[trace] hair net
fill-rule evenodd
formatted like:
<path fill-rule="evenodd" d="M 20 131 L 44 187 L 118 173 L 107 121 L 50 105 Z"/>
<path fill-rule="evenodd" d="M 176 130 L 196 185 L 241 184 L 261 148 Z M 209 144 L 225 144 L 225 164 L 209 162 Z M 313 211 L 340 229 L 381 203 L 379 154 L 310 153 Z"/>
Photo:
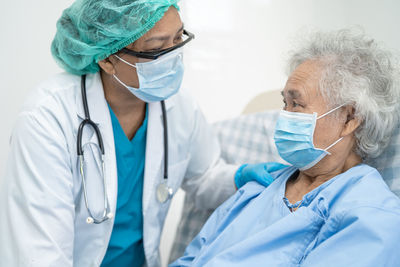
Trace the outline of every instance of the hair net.
<path fill-rule="evenodd" d="M 170 6 L 174 6 L 178 9 L 177 2 L 180 0 L 77 0 L 68 8 L 64 10 L 61 17 L 57 23 L 57 31 L 51 46 L 51 52 L 58 64 L 68 72 L 79 75 L 97 72 L 99 69 L 97 62 L 118 51 L 138 39 L 154 26 L 163 16 Z"/>

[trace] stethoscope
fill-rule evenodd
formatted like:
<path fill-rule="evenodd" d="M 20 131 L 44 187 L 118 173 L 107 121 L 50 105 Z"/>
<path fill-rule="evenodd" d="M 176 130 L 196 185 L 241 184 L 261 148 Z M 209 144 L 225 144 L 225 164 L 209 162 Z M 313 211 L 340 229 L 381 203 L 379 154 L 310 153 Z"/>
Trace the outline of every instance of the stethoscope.
<path fill-rule="evenodd" d="M 77 139 L 77 152 L 83 189 L 85 205 L 89 215 L 85 221 L 89 224 L 99 224 L 109 219 L 113 218 L 114 214 L 110 212 L 110 207 L 108 199 L 105 175 L 105 166 L 104 161 L 105 153 L 103 140 L 98 126 L 91 120 L 88 106 L 86 90 L 86 75 L 81 75 L 81 90 L 84 113 L 85 113 L 85 119 L 79 124 Z M 96 218 L 91 211 L 89 206 L 87 194 L 86 178 L 84 172 L 84 158 L 82 140 L 83 131 L 85 126 L 89 126 L 93 128 L 97 137 L 99 145 L 99 149 L 101 154 L 101 173 L 103 180 L 104 196 L 104 207 L 103 212 L 100 218 Z M 165 102 L 161 101 L 163 127 L 164 129 L 164 169 L 163 180 L 157 187 L 156 192 L 157 198 L 160 203 L 164 203 L 172 197 L 173 193 L 172 188 L 168 186 L 168 129 Z"/>

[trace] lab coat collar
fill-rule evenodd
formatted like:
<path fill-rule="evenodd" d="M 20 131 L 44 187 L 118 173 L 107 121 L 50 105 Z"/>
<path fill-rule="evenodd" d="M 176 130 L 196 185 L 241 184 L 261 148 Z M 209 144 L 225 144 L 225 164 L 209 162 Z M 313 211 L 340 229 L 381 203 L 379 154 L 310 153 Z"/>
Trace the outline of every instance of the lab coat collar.
<path fill-rule="evenodd" d="M 86 92 L 90 116 L 92 121 L 96 123 L 97 125 L 101 124 L 105 122 L 109 115 L 108 108 L 106 109 L 106 103 L 100 74 L 99 72 L 94 74 L 88 74 L 86 78 Z M 76 96 L 77 114 L 81 119 L 85 119 L 83 104 L 82 99 L 81 88 L 79 85 L 79 92 Z"/>

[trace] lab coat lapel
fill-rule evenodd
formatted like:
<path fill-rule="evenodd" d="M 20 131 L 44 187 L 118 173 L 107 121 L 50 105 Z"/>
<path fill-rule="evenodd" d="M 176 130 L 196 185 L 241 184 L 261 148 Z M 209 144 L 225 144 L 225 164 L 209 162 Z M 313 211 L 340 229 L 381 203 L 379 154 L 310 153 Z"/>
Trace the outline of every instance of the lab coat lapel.
<path fill-rule="evenodd" d="M 109 113 L 106 100 L 105 99 L 101 78 L 99 72 L 94 74 L 88 74 L 86 78 L 86 91 L 87 97 L 90 116 L 92 120 L 98 125 L 107 122 L 107 115 L 109 119 Z M 86 118 L 85 117 L 82 99 L 81 90 L 79 90 L 79 94 L 76 95 L 76 103 L 78 107 L 77 112 L 78 116 L 82 119 Z"/>
<path fill-rule="evenodd" d="M 112 213 L 115 213 L 117 192 L 117 174 L 114 139 L 110 115 L 107 103 L 104 94 L 101 78 L 99 73 L 88 74 L 86 78 L 86 91 L 89 110 L 91 119 L 98 127 L 102 136 L 105 152 L 105 173 L 108 198 Z M 76 96 L 76 101 L 78 117 L 82 120 L 85 119 L 84 111 L 81 92 Z M 97 137 L 94 131 L 90 131 L 90 135 L 83 144 L 88 143 L 98 143 Z M 96 163 L 100 165 L 100 162 Z M 98 194 L 98 192 L 94 192 Z"/>
<path fill-rule="evenodd" d="M 156 198 L 156 187 L 161 182 L 163 177 L 161 176 L 164 168 L 163 164 L 164 160 L 164 146 L 162 116 L 162 111 L 160 102 L 148 103 L 148 125 L 147 132 L 146 151 L 143 194 L 143 215 L 145 216 L 151 202 L 151 198 Z M 175 97 L 172 97 L 165 101 L 167 116 L 167 122 L 169 118 L 168 114 L 175 104 Z M 171 140 L 168 140 L 169 147 L 171 144 Z M 172 130 L 168 128 L 169 132 Z"/>
<path fill-rule="evenodd" d="M 156 102 L 157 103 L 149 103 L 147 136 L 146 145 L 146 152 L 144 177 L 143 198 L 143 215 L 145 216 L 151 197 L 155 197 L 154 185 L 159 183 L 157 180 L 159 171 L 162 166 L 163 156 L 164 151 L 163 146 L 163 138 L 160 137 L 163 135 L 163 130 L 161 118 L 162 113 L 160 103 Z"/>

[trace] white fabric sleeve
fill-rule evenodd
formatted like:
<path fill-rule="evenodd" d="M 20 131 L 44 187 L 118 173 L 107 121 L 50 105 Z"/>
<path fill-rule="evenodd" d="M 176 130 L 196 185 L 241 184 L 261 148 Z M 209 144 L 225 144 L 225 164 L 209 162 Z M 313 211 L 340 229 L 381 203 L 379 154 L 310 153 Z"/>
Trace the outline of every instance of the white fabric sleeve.
<path fill-rule="evenodd" d="M 235 193 L 234 175 L 239 166 L 227 164 L 221 157 L 221 149 L 217 138 L 213 130 L 206 120 L 198 106 L 195 111 L 194 127 L 191 138 L 190 159 L 188 167 L 182 187 L 186 192 L 192 196 L 195 202 L 195 206 L 200 209 L 215 209 L 230 196 Z"/>
<path fill-rule="evenodd" d="M 19 116 L 12 135 L 10 152 L 5 175 L 1 180 L 0 189 L 0 209 L 3 213 L 0 217 L 0 237 L 1 241 L 0 252 L 0 261 L 6 266 L 73 266 L 74 215 L 73 184 L 70 155 L 61 127 L 50 113 L 43 108 L 34 114 L 25 112 Z"/>

